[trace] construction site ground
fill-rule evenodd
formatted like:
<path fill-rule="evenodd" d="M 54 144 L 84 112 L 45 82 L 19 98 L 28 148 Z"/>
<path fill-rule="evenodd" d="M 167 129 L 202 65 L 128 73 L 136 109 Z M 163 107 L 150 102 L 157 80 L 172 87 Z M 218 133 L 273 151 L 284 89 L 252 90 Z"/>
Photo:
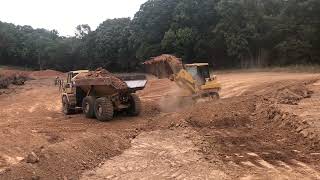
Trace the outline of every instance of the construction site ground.
<path fill-rule="evenodd" d="M 175 83 L 166 79 L 158 80 L 151 77 L 145 90 L 138 93 L 142 100 L 144 109 L 140 117 L 128 117 L 118 113 L 113 121 L 101 122 L 94 119 L 87 119 L 81 114 L 66 116 L 61 113 L 61 98 L 58 89 L 53 82 L 55 76 L 43 76 L 38 72 L 23 86 L 13 86 L 0 96 L 0 179 L 137 179 L 320 179 L 320 74 L 273 72 L 257 72 L 247 73 L 243 72 L 223 73 L 217 77 L 222 84 L 221 100 L 207 102 L 200 102 L 183 107 L 171 107 L 165 111 L 161 110 L 168 105 L 161 99 L 171 92 L 176 92 Z"/>

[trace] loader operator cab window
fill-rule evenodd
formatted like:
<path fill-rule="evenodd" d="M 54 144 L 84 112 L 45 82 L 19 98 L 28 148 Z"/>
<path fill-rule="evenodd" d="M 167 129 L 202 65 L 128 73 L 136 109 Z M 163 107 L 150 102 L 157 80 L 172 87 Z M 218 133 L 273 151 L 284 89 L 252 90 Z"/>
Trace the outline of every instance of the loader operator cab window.
<path fill-rule="evenodd" d="M 210 76 L 209 67 L 207 66 L 199 66 L 198 69 L 200 76 L 204 78 L 204 81 L 206 78 L 210 78 Z"/>
<path fill-rule="evenodd" d="M 190 73 L 194 79 L 196 77 L 198 72 L 197 71 L 197 67 L 195 66 L 188 66 L 187 68 L 186 66 L 186 71 Z"/>
<path fill-rule="evenodd" d="M 206 78 L 210 78 L 209 69 L 209 67 L 207 66 L 187 66 L 186 69 L 187 73 L 188 71 L 196 81 L 198 84 L 196 85 L 204 85 L 206 81 Z"/>

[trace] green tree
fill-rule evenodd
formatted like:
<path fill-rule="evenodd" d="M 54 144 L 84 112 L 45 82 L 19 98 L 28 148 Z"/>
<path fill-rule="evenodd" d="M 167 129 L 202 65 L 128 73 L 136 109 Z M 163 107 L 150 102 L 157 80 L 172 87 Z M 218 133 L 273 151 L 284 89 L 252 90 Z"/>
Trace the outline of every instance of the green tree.
<path fill-rule="evenodd" d="M 128 70 L 130 63 L 130 58 L 131 58 L 128 45 L 128 41 L 130 34 L 129 28 L 130 22 L 130 18 L 121 18 L 119 19 L 113 19 L 104 21 L 97 29 L 95 33 L 96 33 L 95 39 L 96 47 L 96 66 L 112 67 L 115 70 Z"/>
<path fill-rule="evenodd" d="M 43 68 L 52 68 L 65 71 L 73 69 L 94 68 L 101 66 L 117 71 L 129 71 L 140 70 L 141 62 L 155 56 L 165 53 L 175 54 L 188 63 L 205 61 L 214 64 L 216 68 L 247 67 L 298 64 L 320 64 L 320 0 L 314 0 L 147 0 L 141 7 L 132 20 L 128 18 L 108 19 L 101 24 L 96 30 L 91 30 L 90 26 L 85 24 L 77 26 L 74 37 L 63 37 L 55 30 L 35 29 L 30 26 L 21 26 L 8 23 L 0 22 L 0 64 L 28 67 L 36 69 Z"/>
<path fill-rule="evenodd" d="M 131 26 L 130 48 L 137 52 L 136 57 L 141 60 L 144 60 L 149 57 L 158 55 L 162 53 L 161 48 L 161 42 L 164 36 L 165 32 L 167 32 L 170 27 L 173 18 L 172 17 L 175 8 L 179 0 L 149 0 L 141 6 L 140 10 L 136 13 L 132 21 Z"/>

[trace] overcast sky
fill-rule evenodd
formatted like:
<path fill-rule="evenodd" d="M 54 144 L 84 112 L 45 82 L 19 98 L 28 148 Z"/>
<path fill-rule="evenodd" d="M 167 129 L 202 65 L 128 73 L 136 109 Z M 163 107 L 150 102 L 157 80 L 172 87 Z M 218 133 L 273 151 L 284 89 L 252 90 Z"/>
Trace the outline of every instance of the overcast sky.
<path fill-rule="evenodd" d="M 50 30 L 54 29 L 58 30 L 60 35 L 74 35 L 75 27 L 80 24 L 89 24 L 93 30 L 94 29 L 105 20 L 109 18 L 130 17 L 134 16 L 135 12 L 139 10 L 140 5 L 148 0 L 2 0 L 0 3 L 0 21 L 12 23 L 19 25 L 30 25 L 35 28 L 45 28 Z"/>

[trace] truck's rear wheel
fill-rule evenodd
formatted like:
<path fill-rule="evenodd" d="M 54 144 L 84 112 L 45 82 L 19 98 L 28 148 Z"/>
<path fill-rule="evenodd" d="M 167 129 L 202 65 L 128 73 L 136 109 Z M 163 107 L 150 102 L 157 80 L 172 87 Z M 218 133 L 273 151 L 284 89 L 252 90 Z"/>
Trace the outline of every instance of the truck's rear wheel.
<path fill-rule="evenodd" d="M 74 109 L 72 109 L 66 96 L 63 96 L 62 99 L 62 107 L 63 105 L 62 110 L 65 115 L 69 115 L 73 113 L 74 113 Z"/>
<path fill-rule="evenodd" d="M 107 98 L 98 98 L 95 103 L 94 110 L 96 116 L 99 121 L 108 121 L 113 119 L 114 113 L 114 109 L 113 104 L 111 100 Z"/>
<path fill-rule="evenodd" d="M 129 98 L 130 107 L 129 107 L 127 112 L 130 114 L 128 115 L 137 116 L 140 114 L 141 110 L 141 102 L 139 97 L 135 94 L 131 94 Z"/>
<path fill-rule="evenodd" d="M 96 99 L 96 98 L 92 96 L 88 96 L 84 98 L 82 103 L 82 107 L 83 111 L 87 118 L 94 118 L 95 116 L 94 107 Z"/>

